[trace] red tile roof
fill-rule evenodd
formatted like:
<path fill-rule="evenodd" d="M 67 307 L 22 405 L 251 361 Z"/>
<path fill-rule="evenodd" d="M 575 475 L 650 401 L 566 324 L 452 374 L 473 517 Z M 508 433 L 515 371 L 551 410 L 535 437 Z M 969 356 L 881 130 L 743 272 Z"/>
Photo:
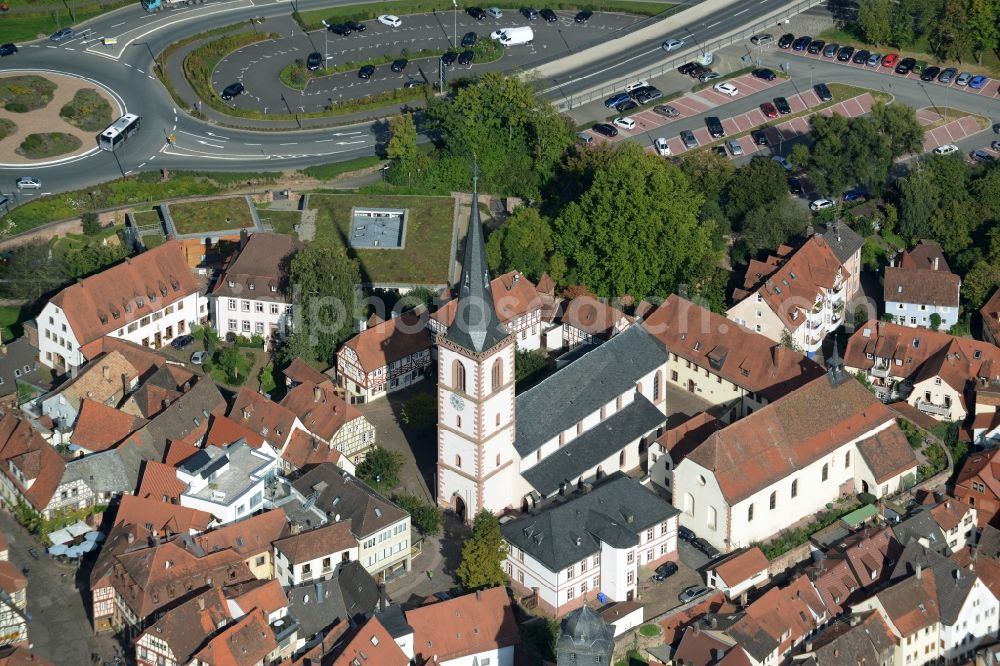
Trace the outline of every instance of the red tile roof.
<path fill-rule="evenodd" d="M 41 511 L 47 506 L 62 478 L 65 468 L 65 463 L 52 446 L 47 443 L 28 421 L 7 413 L 0 420 L 0 466 L 10 482 L 35 510 Z M 31 484 L 27 488 L 11 469 L 11 465 L 16 466 L 26 480 Z"/>
<path fill-rule="evenodd" d="M 916 246 L 908 251 L 901 252 L 899 256 L 899 265 L 908 269 L 923 269 L 950 272 L 950 268 L 945 258 L 940 244 L 932 240 L 919 240 Z"/>
<path fill-rule="evenodd" d="M 858 451 L 873 474 L 877 483 L 882 483 L 900 474 L 916 470 L 918 463 L 916 456 L 906 437 L 898 425 L 894 423 L 889 427 L 857 442 Z"/>
<path fill-rule="evenodd" d="M 972 480 L 979 480 L 995 498 L 1000 498 L 1000 449 L 986 452 L 977 452 L 970 455 L 966 460 L 955 480 L 956 488 L 962 487 L 967 493 L 970 489 Z"/>
<path fill-rule="evenodd" d="M 982 317 L 985 337 L 995 344 L 1000 341 L 1000 289 L 997 289 L 983 306 L 980 310 Z"/>
<path fill-rule="evenodd" d="M 757 622 L 761 629 L 773 639 L 782 645 L 781 652 L 786 649 L 816 628 L 822 623 L 831 619 L 827 617 L 823 620 L 816 620 L 814 616 L 821 616 L 827 612 L 824 603 L 806 577 L 800 575 L 784 588 L 772 587 L 746 608 L 747 615 Z M 786 631 L 790 632 L 789 638 L 782 640 Z"/>
<path fill-rule="evenodd" d="M 179 534 L 197 533 L 207 530 L 214 517 L 208 512 L 161 501 L 157 498 L 146 498 L 123 495 L 115 517 L 115 524 L 124 523 L 142 525 L 156 536 L 163 537 Z"/>
<path fill-rule="evenodd" d="M 342 646 L 338 646 L 339 653 L 329 666 L 354 666 L 360 663 L 369 663 L 379 666 L 407 666 L 410 662 L 392 637 L 381 623 L 377 617 L 373 616 L 357 629 Z"/>
<path fill-rule="evenodd" d="M 254 608 L 258 608 L 269 614 L 273 613 L 288 607 L 288 599 L 280 582 L 274 578 L 270 580 L 257 580 L 232 586 L 226 589 L 227 596 L 235 601 L 244 612 Z"/>
<path fill-rule="evenodd" d="M 517 271 L 512 271 L 494 278 L 490 283 L 495 309 L 502 324 L 535 310 L 539 310 L 542 306 L 542 301 L 534 284 L 527 278 Z M 453 321 L 457 304 L 457 299 L 452 299 L 431 315 L 433 319 L 448 328 Z"/>
<path fill-rule="evenodd" d="M 296 430 L 281 454 L 281 458 L 290 465 L 293 469 L 298 470 L 325 463 L 339 464 L 343 456 L 339 450 L 318 439 L 307 431 L 301 430 Z"/>
<path fill-rule="evenodd" d="M 727 501 L 732 505 L 832 452 L 847 442 L 863 436 L 875 427 L 893 419 L 893 413 L 852 377 L 833 387 L 827 377 L 819 377 L 801 388 L 715 433 L 688 455 L 690 460 L 713 472 Z"/>
<path fill-rule="evenodd" d="M 147 422 L 144 418 L 131 415 L 97 401 L 85 398 L 82 403 L 77 422 L 71 437 L 70 442 L 91 452 L 99 452 L 115 446 Z"/>
<path fill-rule="evenodd" d="M 241 245 L 231 256 L 212 292 L 213 297 L 223 297 L 252 298 L 256 300 L 285 302 L 290 296 L 287 292 L 291 261 L 295 255 L 303 249 L 304 245 L 298 238 L 284 234 L 278 234 L 267 232 L 255 232 L 246 239 L 241 236 Z"/>
<path fill-rule="evenodd" d="M 354 351 L 364 375 L 415 353 L 431 349 L 433 342 L 431 334 L 427 327 L 428 314 L 425 308 L 417 308 L 362 331 L 347 341 L 343 346 Z M 342 350 L 338 355 L 338 363 L 341 363 Z"/>
<path fill-rule="evenodd" d="M 194 656 L 197 661 L 208 666 L 253 666 L 262 662 L 266 663 L 268 655 L 279 647 L 269 626 L 266 616 L 262 610 L 253 610 L 238 621 L 223 630 L 209 641 L 207 645 Z"/>
<path fill-rule="evenodd" d="M 613 336 L 618 325 L 626 326 L 634 320 L 618 309 L 589 294 L 584 294 L 574 298 L 564 305 L 562 316 L 563 323 L 574 327 L 591 335 L 599 337 L 608 337 Z"/>
<path fill-rule="evenodd" d="M 123 262 L 65 288 L 49 301 L 63 310 L 78 342 L 83 346 L 198 291 L 198 284 L 186 262 L 181 244 L 176 241 L 168 241 L 158 247 L 128 259 Z"/>
<path fill-rule="evenodd" d="M 406 614 L 406 621 L 414 630 L 413 644 L 417 663 L 426 663 L 436 654 L 438 661 L 446 661 L 463 656 L 519 644 L 519 633 L 506 589 L 502 587 L 497 587 L 410 610 Z"/>
<path fill-rule="evenodd" d="M 823 368 L 800 353 L 787 349 L 767 338 L 676 295 L 672 295 L 643 321 L 643 326 L 663 343 L 670 352 L 720 376 L 725 380 L 773 400 L 823 374 Z"/>
<path fill-rule="evenodd" d="M 243 386 L 237 394 L 232 406 L 227 413 L 227 417 L 274 442 L 275 448 L 281 448 L 291 433 L 296 419 L 295 414 L 278 403 L 269 400 L 262 395 Z"/>
<path fill-rule="evenodd" d="M 194 538 L 196 544 L 208 553 L 231 548 L 240 554 L 244 559 L 270 551 L 272 542 L 287 535 L 289 530 L 286 515 L 283 509 L 276 508 L 201 534 Z"/>
<path fill-rule="evenodd" d="M 0 562 L 0 587 L 7 595 L 13 595 L 23 590 L 27 587 L 27 578 L 18 567 L 9 561 L 4 560 Z"/>
<path fill-rule="evenodd" d="M 670 454 L 670 459 L 674 467 L 707 438 L 711 434 L 726 425 L 707 412 L 700 412 L 674 427 L 667 430 L 654 441 Z"/>
<path fill-rule="evenodd" d="M 128 361 L 138 372 L 140 378 L 145 378 L 167 362 L 167 358 L 153 350 L 125 340 L 109 336 L 105 336 L 95 341 L 88 346 L 87 350 L 81 349 L 87 359 L 92 360 L 101 354 L 109 353 L 116 351 L 124 356 Z"/>
<path fill-rule="evenodd" d="M 902 268 L 898 267 L 886 267 L 883 276 L 883 296 L 885 302 L 889 302 L 941 306 L 958 307 L 961 280 L 958 275 L 940 270 Z"/>
<path fill-rule="evenodd" d="M 151 498 L 166 502 L 179 502 L 179 496 L 187 490 L 187 486 L 176 477 L 176 467 L 148 459 L 143 468 L 142 476 L 136 496 L 144 498 Z"/>
<path fill-rule="evenodd" d="M 332 441 L 344 424 L 362 417 L 361 413 L 354 406 L 349 404 L 339 397 L 332 383 L 328 382 L 318 385 L 308 382 L 303 382 L 289 391 L 280 404 L 297 416 L 307 430 L 326 441 Z"/>
<path fill-rule="evenodd" d="M 762 571 L 767 571 L 769 567 L 769 561 L 759 547 L 754 546 L 727 557 L 719 563 L 711 566 L 727 585 L 731 587 L 743 582 Z"/>
<path fill-rule="evenodd" d="M 0 666 L 55 666 L 53 662 L 37 654 L 32 652 L 27 648 L 20 646 L 7 646 L 0 649 Z"/>
<path fill-rule="evenodd" d="M 233 443 L 244 438 L 251 448 L 258 449 L 262 446 L 265 440 L 260 434 L 251 430 L 246 426 L 227 417 L 219 415 L 213 417 L 205 437 L 204 446 L 214 445 L 223 446 Z"/>
<path fill-rule="evenodd" d="M 296 356 L 291 362 L 282 372 L 286 379 L 296 383 L 309 382 L 316 384 L 332 381 L 329 377 L 318 371 L 301 359 Z"/>
<path fill-rule="evenodd" d="M 189 442 L 185 439 L 179 439 L 175 440 L 170 440 L 168 446 L 164 459 L 165 464 L 175 467 L 178 466 L 184 461 L 196 454 L 201 450 Z M 195 435 L 200 438 L 200 433 Z"/>
<path fill-rule="evenodd" d="M 658 621 L 662 628 L 665 644 L 675 644 L 683 636 L 683 628 L 689 625 L 708 613 L 716 613 L 723 614 L 736 611 L 737 607 L 728 601 L 720 591 L 714 591 L 703 598 L 700 602 L 684 609 L 670 614 Z"/>
<path fill-rule="evenodd" d="M 879 593 L 877 597 L 890 620 L 902 636 L 909 636 L 921 629 L 935 625 L 941 619 L 934 573 L 930 567 L 926 567 L 920 573 L 904 579 Z"/>
<path fill-rule="evenodd" d="M 317 559 L 357 547 L 357 541 L 351 531 L 351 520 L 342 520 L 338 522 L 329 523 L 318 528 L 283 538 L 273 543 L 274 548 L 282 553 L 291 564 L 298 564 Z"/>

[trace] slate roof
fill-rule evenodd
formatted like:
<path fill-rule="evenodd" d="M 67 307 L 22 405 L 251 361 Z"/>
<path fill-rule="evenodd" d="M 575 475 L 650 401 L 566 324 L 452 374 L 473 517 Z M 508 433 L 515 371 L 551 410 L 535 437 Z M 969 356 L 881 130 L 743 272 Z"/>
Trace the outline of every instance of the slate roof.
<path fill-rule="evenodd" d="M 509 334 L 500 322 L 494 304 L 478 203 L 478 176 L 474 176 L 470 219 L 462 265 L 456 314 L 444 337 L 466 350 L 481 353 L 493 347 L 507 338 Z"/>
<path fill-rule="evenodd" d="M 614 647 L 614 626 L 604 621 L 601 615 L 588 606 L 584 605 L 566 615 L 562 620 L 556 646 L 556 652 L 563 648 L 583 649 L 595 654 L 610 654 Z"/>
<path fill-rule="evenodd" d="M 905 545 L 912 540 L 926 540 L 928 548 L 943 555 L 950 553 L 950 548 L 947 542 L 947 537 L 929 510 L 923 510 L 892 526 L 893 533 L 898 542 Z"/>
<path fill-rule="evenodd" d="M 360 622 L 373 613 L 379 603 L 379 592 L 377 583 L 358 561 L 339 563 L 332 578 L 325 580 L 288 588 L 289 614 L 300 622 L 300 636 L 311 637 L 333 625 Z"/>
<path fill-rule="evenodd" d="M 1000 289 L 997 289 L 986 302 L 980 310 L 982 317 L 985 337 L 995 343 L 1000 342 Z"/>
<path fill-rule="evenodd" d="M 946 557 L 924 547 L 912 539 L 905 547 L 891 574 L 890 582 L 913 580 L 917 565 L 921 566 L 925 578 L 928 571 L 932 574 L 932 585 L 924 587 L 931 590 L 930 600 L 935 603 L 940 613 L 941 622 L 947 626 L 954 625 L 976 579 L 975 573 L 957 566 Z M 910 596 L 909 603 L 919 602 L 921 598 Z M 907 600 L 905 596 L 900 600 L 905 604 Z"/>
<path fill-rule="evenodd" d="M 846 224 L 836 221 L 826 225 L 819 225 L 818 229 L 834 254 L 842 264 L 846 264 L 853 255 L 860 250 L 864 243 L 864 238 L 855 232 Z"/>
<path fill-rule="evenodd" d="M 637 395 L 635 399 L 623 408 L 579 435 L 557 450 L 522 472 L 522 476 L 543 496 L 548 496 L 558 490 L 561 483 L 574 484 L 585 473 L 616 454 L 623 448 L 663 424 L 666 416 L 644 396 Z"/>
<path fill-rule="evenodd" d="M 528 390 L 517 395 L 515 402 L 516 423 L 515 448 L 522 458 L 530 454 L 565 430 L 573 427 L 586 416 L 598 411 L 618 396 L 634 388 L 638 380 L 666 363 L 668 356 L 663 344 L 640 326 L 632 326 Z"/>
<path fill-rule="evenodd" d="M 121 494 L 126 493 L 131 494 L 136 488 L 138 480 L 138 469 L 132 470 L 127 466 L 118 450 L 110 450 L 73 459 L 66 463 L 60 485 L 82 481 L 95 495 L 101 493 Z"/>
<path fill-rule="evenodd" d="M 166 452 L 168 441 L 182 439 L 196 429 L 206 429 L 211 415 L 221 413 L 225 408 L 225 401 L 214 382 L 200 375 L 198 381 L 166 409 L 157 415 L 144 426 L 131 435 L 126 441 L 136 441 L 150 445 L 162 456 Z"/>
<path fill-rule="evenodd" d="M 350 530 L 351 525 L 349 521 L 343 520 L 339 522 L 329 523 L 312 530 L 303 532 L 274 541 L 273 545 L 276 550 L 281 552 L 291 564 L 301 563 L 331 555 L 335 553 L 357 547 L 357 542 Z"/>
<path fill-rule="evenodd" d="M 10 395 L 17 390 L 16 383 L 21 382 L 41 386 L 45 386 L 43 379 L 36 371 L 39 367 L 38 356 L 38 349 L 32 347 L 25 335 L 0 346 L 0 396 Z M 30 370 L 26 373 L 24 369 L 26 366 Z"/>
<path fill-rule="evenodd" d="M 881 483 L 899 474 L 917 469 L 918 461 L 915 454 L 906 437 L 896 423 L 867 438 L 858 441 L 857 445 L 859 453 L 875 477 L 876 483 Z"/>
<path fill-rule="evenodd" d="M 293 482 L 292 486 L 298 493 L 307 498 L 315 493 L 314 506 L 334 517 L 339 514 L 342 520 L 350 520 L 353 534 L 360 540 L 385 528 L 405 518 L 407 513 L 354 476 L 330 463 L 325 463 L 314 468 Z"/>
<path fill-rule="evenodd" d="M 595 485 L 589 492 L 578 491 L 565 496 L 557 496 L 533 513 L 501 525 L 501 532 L 509 543 L 528 553 L 552 571 L 558 571 L 599 551 L 601 541 L 622 546 L 635 545 L 641 532 L 678 514 L 678 510 L 650 490 L 621 472 L 616 472 Z"/>
<path fill-rule="evenodd" d="M 844 444 L 893 419 L 893 413 L 858 382 L 852 379 L 834 385 L 825 377 L 820 377 L 809 384 L 712 434 L 686 458 L 713 472 L 728 503 L 732 505 L 828 454 Z"/>

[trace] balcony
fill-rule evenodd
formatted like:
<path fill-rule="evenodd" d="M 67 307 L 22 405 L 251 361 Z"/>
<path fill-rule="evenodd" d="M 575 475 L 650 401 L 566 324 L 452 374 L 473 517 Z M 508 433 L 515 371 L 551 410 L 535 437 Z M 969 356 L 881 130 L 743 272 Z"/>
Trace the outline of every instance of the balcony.
<path fill-rule="evenodd" d="M 880 366 L 876 365 L 870 370 L 870 374 L 874 377 L 884 379 L 888 377 L 890 372 L 890 366 Z"/>
<path fill-rule="evenodd" d="M 825 325 L 822 319 L 811 319 L 807 321 L 806 326 L 808 330 L 813 331 L 821 328 Z"/>
<path fill-rule="evenodd" d="M 822 311 L 825 304 L 825 299 L 819 298 L 814 305 L 810 313 L 811 314 L 817 314 Z"/>
<path fill-rule="evenodd" d="M 928 414 L 944 418 L 949 418 L 951 414 L 951 410 L 950 406 L 943 405 L 939 405 L 919 399 L 916 402 L 917 409 Z"/>

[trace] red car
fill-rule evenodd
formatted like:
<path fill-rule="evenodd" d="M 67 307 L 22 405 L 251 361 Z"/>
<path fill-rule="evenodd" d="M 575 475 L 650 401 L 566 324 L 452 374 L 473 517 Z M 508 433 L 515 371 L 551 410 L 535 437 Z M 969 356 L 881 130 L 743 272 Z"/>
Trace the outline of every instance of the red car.
<path fill-rule="evenodd" d="M 885 67 L 894 67 L 896 64 L 899 57 L 898 54 L 890 53 L 883 57 L 881 64 Z"/>
<path fill-rule="evenodd" d="M 761 112 L 768 118 L 777 118 L 779 114 L 777 109 L 773 103 L 769 102 L 765 102 L 760 105 Z"/>

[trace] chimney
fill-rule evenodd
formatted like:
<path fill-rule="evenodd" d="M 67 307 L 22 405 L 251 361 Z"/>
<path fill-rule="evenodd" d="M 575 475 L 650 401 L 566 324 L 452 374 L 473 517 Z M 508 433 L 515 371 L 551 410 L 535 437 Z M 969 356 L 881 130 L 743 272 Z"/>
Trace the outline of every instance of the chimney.
<path fill-rule="evenodd" d="M 915 566 L 915 574 L 918 579 L 921 577 L 922 573 L 922 564 L 918 562 Z"/>
<path fill-rule="evenodd" d="M 204 597 L 199 597 L 198 600 L 198 604 L 199 610 L 204 610 L 205 608 L 205 604 Z"/>
<path fill-rule="evenodd" d="M 319 403 L 322 399 L 322 389 L 318 386 L 314 386 L 314 402 Z"/>
<path fill-rule="evenodd" d="M 135 537 L 134 533 L 130 531 L 127 535 L 127 543 L 130 544 L 134 543 Z"/>
<path fill-rule="evenodd" d="M 242 418 L 245 420 L 249 419 L 251 412 L 249 408 L 248 407 L 244 407 L 242 411 Z"/>
<path fill-rule="evenodd" d="M 779 343 L 772 346 L 772 359 L 774 367 L 779 367 L 781 364 L 786 354 L 785 347 Z"/>
<path fill-rule="evenodd" d="M 386 592 L 386 588 L 384 584 L 379 584 L 379 608 L 382 613 L 386 610 L 388 603 Z"/>
<path fill-rule="evenodd" d="M 718 619 L 717 617 L 713 615 L 709 620 L 709 624 L 710 628 L 715 629 L 718 627 Z"/>
<path fill-rule="evenodd" d="M 939 259 L 938 257 L 934 257 L 933 262 L 933 270 L 938 270 L 939 266 Z"/>
<path fill-rule="evenodd" d="M 854 627 L 855 626 L 860 622 L 860 616 L 855 614 L 851 616 L 850 621 L 850 626 Z"/>
<path fill-rule="evenodd" d="M 956 581 L 959 581 L 961 578 L 961 569 L 957 568 L 956 567 L 953 571 L 953 576 Z"/>
<path fill-rule="evenodd" d="M 482 595 L 481 590 L 477 590 L 476 593 L 476 597 L 477 601 L 481 601 L 482 599 Z"/>
<path fill-rule="evenodd" d="M 815 232 L 814 228 L 812 224 L 808 224 L 806 228 L 805 233 L 806 237 L 811 237 Z"/>
<path fill-rule="evenodd" d="M 102 374 L 104 381 L 110 381 L 110 367 L 107 365 L 103 365 L 102 368 Z"/>

